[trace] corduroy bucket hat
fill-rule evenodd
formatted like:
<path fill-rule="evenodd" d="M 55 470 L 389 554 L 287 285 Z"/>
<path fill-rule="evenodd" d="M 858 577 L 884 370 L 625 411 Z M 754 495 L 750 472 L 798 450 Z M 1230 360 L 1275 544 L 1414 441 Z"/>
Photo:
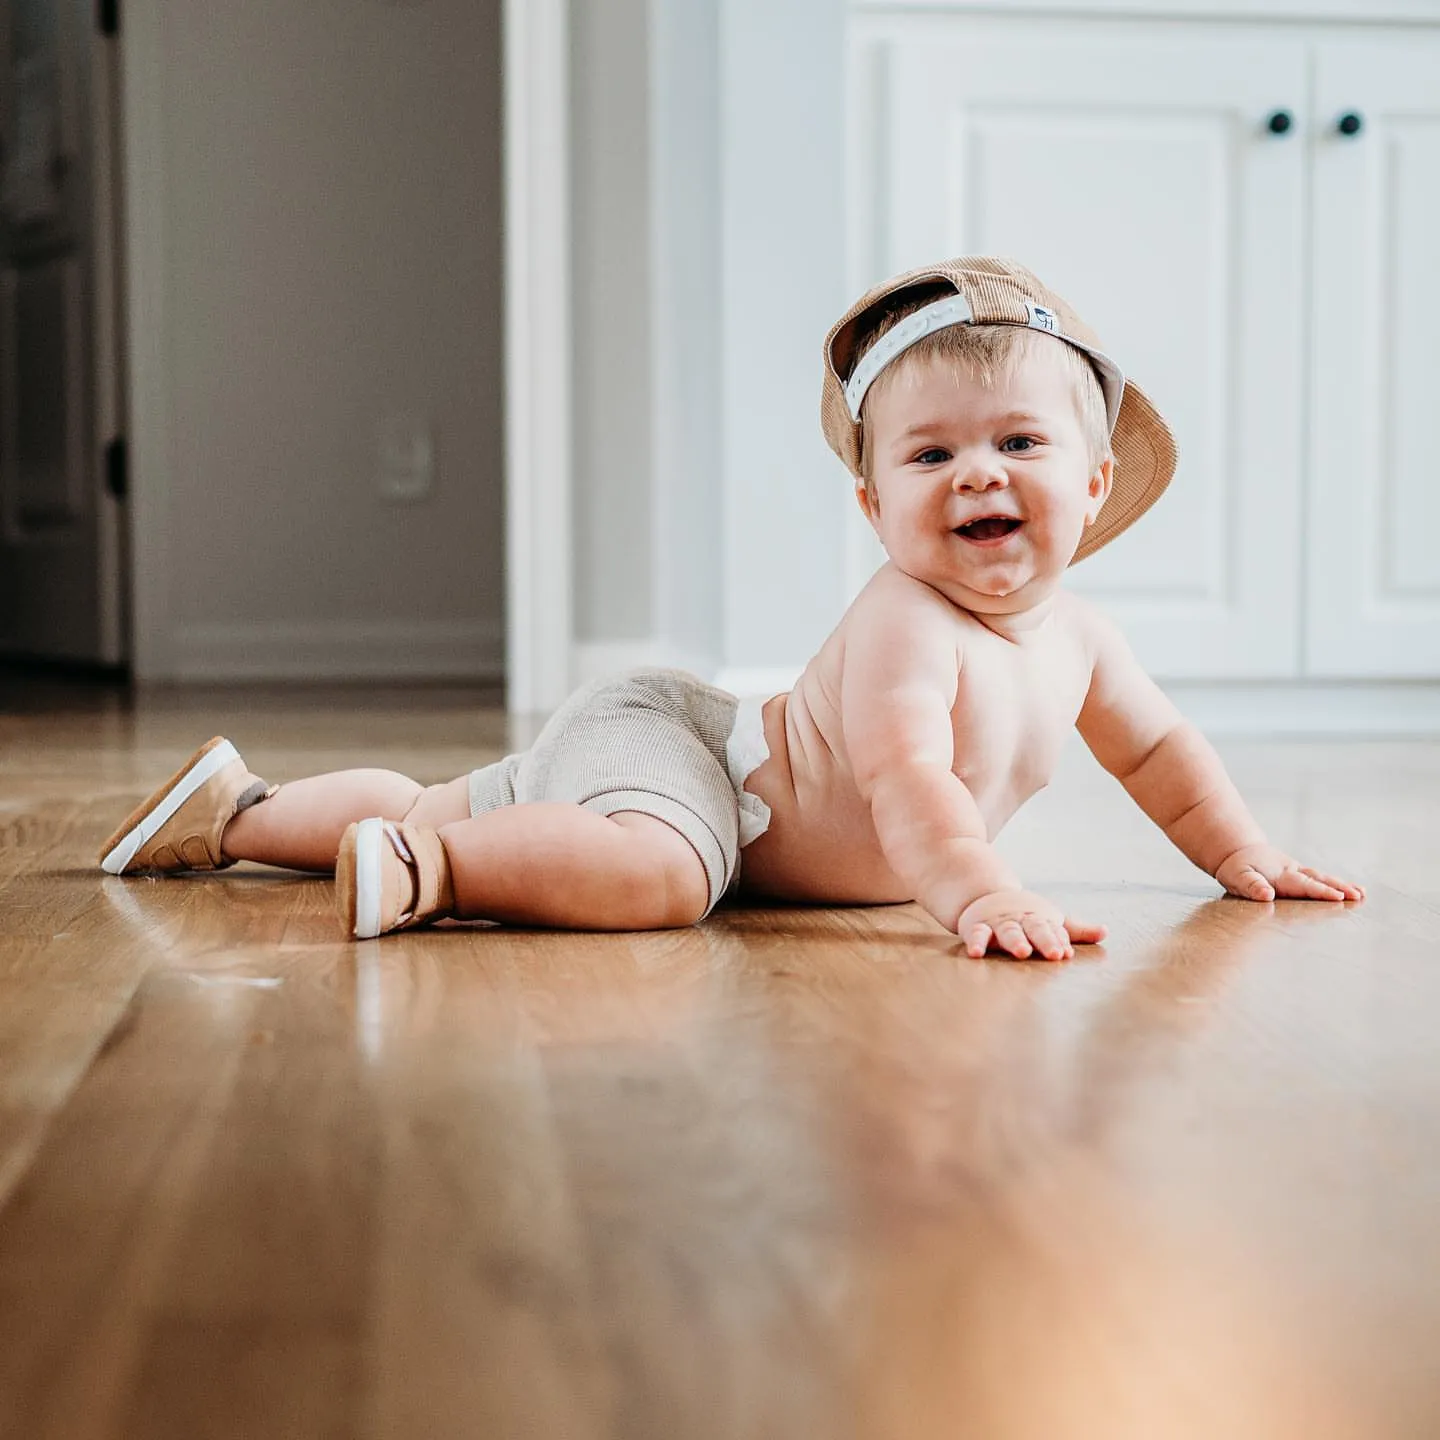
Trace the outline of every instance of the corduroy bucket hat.
<path fill-rule="evenodd" d="M 1114 457 L 1112 489 L 1095 523 L 1086 531 L 1071 563 L 1084 558 L 1129 528 L 1163 493 L 1175 472 L 1176 448 L 1170 428 L 1148 398 L 1101 349 L 1097 338 L 1065 300 L 1046 287 L 1027 269 L 1009 260 L 992 257 L 963 257 L 900 274 L 871 290 L 851 307 L 825 338 L 821 420 L 827 442 L 855 477 L 860 477 L 862 432 L 861 407 L 868 387 L 888 365 L 925 336 L 953 324 L 1008 324 L 1042 330 L 1084 352 L 1094 367 L 1104 395 Z M 921 308 L 859 352 L 863 338 L 886 311 L 911 300 L 923 302 Z"/>

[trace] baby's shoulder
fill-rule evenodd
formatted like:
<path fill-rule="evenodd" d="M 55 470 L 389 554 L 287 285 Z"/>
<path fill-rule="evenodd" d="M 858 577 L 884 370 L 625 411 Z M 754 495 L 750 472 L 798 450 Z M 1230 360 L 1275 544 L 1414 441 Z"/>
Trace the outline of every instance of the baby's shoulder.
<path fill-rule="evenodd" d="M 1110 635 L 1117 634 L 1115 623 L 1094 602 L 1069 590 L 1061 590 L 1056 597 L 1056 616 L 1064 633 L 1089 653 L 1103 647 Z"/>
<path fill-rule="evenodd" d="M 1103 619 L 1103 613 L 1090 599 L 1067 588 L 1059 588 L 1055 596 L 1056 614 L 1070 624 L 1077 627 L 1089 627 Z"/>
<path fill-rule="evenodd" d="M 813 664 L 833 680 L 835 690 L 869 690 L 877 685 L 908 685 L 921 676 L 952 690 L 963 652 L 964 612 L 928 586 L 893 567 L 886 567 L 873 576 L 850 606 Z"/>
<path fill-rule="evenodd" d="M 968 613 L 931 586 L 889 563 L 876 572 L 858 595 L 847 613 L 846 619 L 881 629 L 895 626 L 902 620 L 906 626 L 918 624 L 931 628 L 959 630 L 971 619 Z"/>

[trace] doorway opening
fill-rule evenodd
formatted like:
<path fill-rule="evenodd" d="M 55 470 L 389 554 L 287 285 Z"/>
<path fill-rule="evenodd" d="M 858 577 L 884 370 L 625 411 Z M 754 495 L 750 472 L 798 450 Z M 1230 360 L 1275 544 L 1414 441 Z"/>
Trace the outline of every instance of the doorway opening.
<path fill-rule="evenodd" d="M 5 142 L 0 167 L 0 657 L 118 671 L 128 663 L 128 564 L 124 510 L 128 485 L 122 296 L 118 60 L 107 8 L 86 0 L 0 0 L 0 123 Z"/>

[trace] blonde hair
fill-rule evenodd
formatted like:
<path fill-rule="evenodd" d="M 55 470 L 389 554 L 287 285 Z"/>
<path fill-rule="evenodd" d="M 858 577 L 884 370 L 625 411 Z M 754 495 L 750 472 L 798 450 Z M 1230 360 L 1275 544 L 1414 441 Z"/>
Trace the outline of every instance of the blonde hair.
<path fill-rule="evenodd" d="M 872 504 L 875 500 L 872 428 L 867 417 L 875 397 L 924 364 L 943 363 L 960 369 L 985 388 L 1011 376 L 1036 345 L 1058 346 L 1071 378 L 1077 412 L 1092 468 L 1097 468 L 1110 451 L 1110 435 L 1104 397 L 1096 371 L 1080 349 L 1024 326 L 1003 324 L 960 324 L 937 330 L 912 346 L 888 366 L 871 386 L 861 407 L 861 475 Z M 855 353 L 861 355 L 898 323 L 934 297 L 910 298 L 886 312 L 861 339 Z"/>

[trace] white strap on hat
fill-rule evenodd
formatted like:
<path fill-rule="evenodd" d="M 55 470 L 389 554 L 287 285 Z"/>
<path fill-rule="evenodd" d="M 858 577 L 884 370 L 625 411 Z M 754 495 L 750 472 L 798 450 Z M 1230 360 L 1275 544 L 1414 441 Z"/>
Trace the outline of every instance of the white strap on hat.
<path fill-rule="evenodd" d="M 929 334 L 952 325 L 973 323 L 973 312 L 965 297 L 957 294 L 931 303 L 907 317 L 888 331 L 864 354 L 845 386 L 845 396 L 852 420 L 858 422 L 864 397 L 870 386 L 883 370 L 897 357 Z"/>
<path fill-rule="evenodd" d="M 916 311 L 884 334 L 862 357 L 845 386 L 845 397 L 852 420 L 858 423 L 864 396 L 879 374 L 901 354 L 933 332 L 959 324 L 974 324 L 973 310 L 964 296 L 957 294 L 934 302 Z M 1054 335 L 1090 356 L 1095 365 L 1106 405 L 1108 428 L 1113 432 L 1125 386 L 1123 373 L 1111 358 L 1063 333 L 1056 311 L 1027 301 L 1028 327 Z"/>

